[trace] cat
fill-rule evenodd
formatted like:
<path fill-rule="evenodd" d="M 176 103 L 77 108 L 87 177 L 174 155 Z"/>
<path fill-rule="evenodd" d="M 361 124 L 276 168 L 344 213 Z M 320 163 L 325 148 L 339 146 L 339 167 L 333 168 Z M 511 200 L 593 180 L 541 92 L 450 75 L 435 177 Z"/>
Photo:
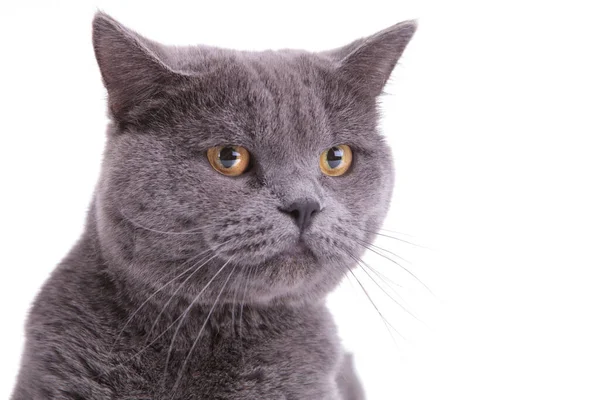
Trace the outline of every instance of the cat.
<path fill-rule="evenodd" d="M 202 46 L 178 47 L 161 45 L 130 30 L 100 11 L 94 18 L 92 33 L 94 51 L 107 92 L 109 123 L 101 173 L 80 239 L 47 280 L 34 302 L 26 326 L 26 343 L 12 400 L 65 399 L 89 400 L 120 399 L 313 399 L 344 400 L 365 398 L 350 356 L 343 351 L 324 299 L 355 265 L 381 225 L 388 208 L 393 185 L 392 152 L 378 131 L 378 97 L 416 29 L 415 21 L 407 21 L 334 50 L 319 52 L 288 50 L 249 52 Z"/>

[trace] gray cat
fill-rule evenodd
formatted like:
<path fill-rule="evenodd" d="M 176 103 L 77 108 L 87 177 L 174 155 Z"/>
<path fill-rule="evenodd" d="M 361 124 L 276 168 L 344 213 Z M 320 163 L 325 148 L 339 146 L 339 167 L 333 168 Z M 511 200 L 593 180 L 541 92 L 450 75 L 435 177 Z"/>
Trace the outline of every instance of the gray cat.
<path fill-rule="evenodd" d="M 349 355 L 344 355 L 324 299 L 356 264 L 386 215 L 393 184 L 392 153 L 378 132 L 377 98 L 415 30 L 415 21 L 404 22 L 335 50 L 316 53 L 294 50 L 243 52 L 203 46 L 171 47 L 155 43 L 129 30 L 101 12 L 93 21 L 93 46 L 108 95 L 109 122 L 102 172 L 90 206 L 84 234 L 42 288 L 32 307 L 26 327 L 27 339 L 13 400 L 62 399 L 359 399 L 364 397 Z"/>

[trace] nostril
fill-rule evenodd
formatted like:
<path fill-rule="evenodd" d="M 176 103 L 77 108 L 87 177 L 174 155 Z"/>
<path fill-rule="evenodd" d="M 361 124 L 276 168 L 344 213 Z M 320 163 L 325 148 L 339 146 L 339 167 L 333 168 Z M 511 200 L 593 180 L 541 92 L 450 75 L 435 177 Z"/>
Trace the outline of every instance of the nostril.
<path fill-rule="evenodd" d="M 320 211 L 320 205 L 316 201 L 309 199 L 305 199 L 293 202 L 290 206 L 283 210 L 291 215 L 295 222 L 298 227 L 302 230 L 308 227 L 314 215 Z"/>

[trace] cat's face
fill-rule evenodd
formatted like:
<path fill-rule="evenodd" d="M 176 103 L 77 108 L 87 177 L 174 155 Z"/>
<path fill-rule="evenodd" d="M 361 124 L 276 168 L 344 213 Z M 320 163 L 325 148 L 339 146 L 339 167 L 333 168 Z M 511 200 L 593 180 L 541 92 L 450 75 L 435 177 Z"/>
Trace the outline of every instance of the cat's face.
<path fill-rule="evenodd" d="M 322 54 L 297 51 L 261 52 L 237 52 L 205 47 L 169 48 L 153 43 L 123 28 L 107 16 L 97 15 L 94 26 L 94 45 L 108 93 L 111 120 L 102 177 L 97 194 L 98 231 L 108 258 L 119 261 L 128 274 L 157 288 L 181 274 L 165 291 L 174 291 L 187 278 L 178 293 L 194 296 L 211 281 L 199 301 L 213 302 L 221 291 L 220 301 L 240 301 L 242 290 L 248 302 L 318 298 L 330 291 L 356 263 L 382 222 L 391 196 L 393 173 L 390 149 L 377 131 L 376 98 L 415 28 L 411 23 L 384 32 L 381 46 L 362 39 L 346 47 Z M 209 161 L 208 149 L 220 146 L 241 146 L 250 153 L 249 167 L 238 176 L 228 176 L 217 171 Z M 339 144 L 350 147 L 353 159 L 347 171 L 338 177 L 325 174 L 320 167 L 320 154 Z M 299 222 L 298 218 L 305 210 L 307 217 Z M 374 62 L 372 66 L 365 66 L 365 60 Z"/>

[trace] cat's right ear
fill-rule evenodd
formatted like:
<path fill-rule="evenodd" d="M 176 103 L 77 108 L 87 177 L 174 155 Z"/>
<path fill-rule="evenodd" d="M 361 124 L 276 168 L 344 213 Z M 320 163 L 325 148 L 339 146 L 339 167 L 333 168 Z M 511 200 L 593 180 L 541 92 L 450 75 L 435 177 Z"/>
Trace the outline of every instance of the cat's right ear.
<path fill-rule="evenodd" d="M 359 91 L 373 97 L 378 96 L 382 91 L 394 68 L 417 29 L 417 23 L 414 19 L 396 24 L 375 34 L 355 41 L 343 47 L 325 52 L 323 52 L 337 63 L 337 73 L 342 76 Z"/>
<path fill-rule="evenodd" d="M 99 12 L 95 16 L 93 22 L 93 43 L 95 54 L 108 95 L 109 114 L 118 122 L 128 122 L 136 119 L 136 113 L 142 109 L 144 103 L 156 96 L 168 85 L 181 76 L 164 63 L 164 51 L 159 44 L 147 39 L 127 28 L 106 14 Z"/>

